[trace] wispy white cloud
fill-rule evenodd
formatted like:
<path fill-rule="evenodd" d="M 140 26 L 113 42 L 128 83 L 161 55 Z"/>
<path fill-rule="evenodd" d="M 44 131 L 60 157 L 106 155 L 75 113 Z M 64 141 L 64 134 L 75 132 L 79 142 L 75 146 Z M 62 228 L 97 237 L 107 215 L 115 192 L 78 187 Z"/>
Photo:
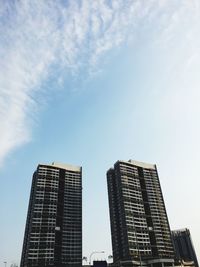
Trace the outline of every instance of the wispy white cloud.
<path fill-rule="evenodd" d="M 187 18 L 195 9 L 199 9 L 199 1 L 192 0 L 190 1 L 162 0 L 158 1 L 154 0 L 104 0 L 56 1 L 34 0 L 8 1 L 0 0 L 0 34 L 1 38 L 0 53 L 1 58 L 0 71 L 0 163 L 2 163 L 6 155 L 14 148 L 30 140 L 31 135 L 30 132 L 32 120 L 37 109 L 37 101 L 40 90 L 42 90 L 42 82 L 49 77 L 53 66 L 58 66 L 62 73 L 69 72 L 76 73 L 83 67 L 90 69 L 95 67 L 100 57 L 114 47 L 119 46 L 127 41 L 137 35 L 142 28 L 149 30 L 154 27 L 163 40 L 168 40 L 172 38 L 174 29 L 177 23 L 181 23 L 180 21 Z"/>

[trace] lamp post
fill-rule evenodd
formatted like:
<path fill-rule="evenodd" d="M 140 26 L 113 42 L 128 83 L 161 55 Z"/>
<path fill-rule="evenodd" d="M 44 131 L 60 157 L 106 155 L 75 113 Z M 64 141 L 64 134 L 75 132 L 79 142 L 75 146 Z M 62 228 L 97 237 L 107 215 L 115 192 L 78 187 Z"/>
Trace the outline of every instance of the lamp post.
<path fill-rule="evenodd" d="M 84 260 L 87 264 L 87 257 L 84 256 L 82 259 L 83 262 Z"/>
<path fill-rule="evenodd" d="M 110 254 L 108 257 L 108 260 L 112 260 L 113 258 L 112 254 L 111 256 Z"/>
<path fill-rule="evenodd" d="M 91 267 L 91 259 L 92 255 L 96 254 L 97 253 L 105 253 L 105 251 L 93 251 L 90 255 L 89 260 L 89 264 Z"/>
<path fill-rule="evenodd" d="M 6 261 L 4 262 L 5 266 L 6 267 L 7 263 Z"/>

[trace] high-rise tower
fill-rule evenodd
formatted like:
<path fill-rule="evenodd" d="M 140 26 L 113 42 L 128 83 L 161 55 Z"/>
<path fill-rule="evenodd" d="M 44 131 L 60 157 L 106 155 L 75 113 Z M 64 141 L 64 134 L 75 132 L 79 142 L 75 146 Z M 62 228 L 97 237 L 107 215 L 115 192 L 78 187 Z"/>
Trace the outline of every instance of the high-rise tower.
<path fill-rule="evenodd" d="M 82 266 L 82 169 L 83 168 L 64 164 L 52 163 L 53 165 L 39 164 L 33 175 L 31 191 L 26 225 L 24 239 L 21 262 L 21 267 L 47 267 L 59 267 L 63 266 L 78 267 Z"/>
<path fill-rule="evenodd" d="M 107 177 L 109 201 L 111 225 L 113 256 L 115 266 L 136 266 L 138 265 L 155 267 L 164 266 L 173 266 L 174 262 L 174 251 L 171 238 L 171 234 L 167 215 L 164 202 L 158 175 L 156 165 L 149 164 L 131 160 L 127 161 L 117 161 L 114 166 L 114 168 L 109 169 L 107 173 Z"/>
<path fill-rule="evenodd" d="M 176 261 L 183 266 L 192 266 L 199 267 L 199 266 L 195 251 L 191 236 L 189 229 L 185 228 L 183 229 L 181 229 L 172 231 L 172 239 L 174 244 L 175 250 Z"/>

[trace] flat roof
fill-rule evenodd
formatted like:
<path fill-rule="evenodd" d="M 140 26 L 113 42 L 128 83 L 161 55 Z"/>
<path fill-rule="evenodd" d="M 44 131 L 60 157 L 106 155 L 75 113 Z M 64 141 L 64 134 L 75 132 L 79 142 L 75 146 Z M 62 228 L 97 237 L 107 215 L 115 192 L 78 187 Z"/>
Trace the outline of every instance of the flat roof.
<path fill-rule="evenodd" d="M 40 163 L 39 165 L 49 166 L 53 167 L 57 167 L 63 169 L 71 171 L 78 171 L 80 172 L 82 168 L 83 167 L 77 166 L 76 166 L 68 164 L 56 162 L 52 162 L 52 164 L 42 164 Z"/>
<path fill-rule="evenodd" d="M 156 165 L 154 164 L 147 163 L 134 160 L 131 159 L 127 161 L 120 160 L 120 162 L 129 163 L 130 163 L 136 166 L 144 168 L 156 170 Z"/>

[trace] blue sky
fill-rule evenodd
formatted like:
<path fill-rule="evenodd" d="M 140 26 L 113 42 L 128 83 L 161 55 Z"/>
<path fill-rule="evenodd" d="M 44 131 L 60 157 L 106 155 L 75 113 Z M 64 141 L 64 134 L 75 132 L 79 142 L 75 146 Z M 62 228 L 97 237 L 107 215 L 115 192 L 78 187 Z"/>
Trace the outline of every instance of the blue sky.
<path fill-rule="evenodd" d="M 199 74 L 200 64 L 200 0 L 182 1 L 175 0 L 95 1 L 90 0 L 74 1 L 6 1 L 0 0 L 0 53 L 1 57 L 0 72 L 0 197 L 1 223 L 0 266 L 4 266 L 3 261 L 19 263 L 23 238 L 32 174 L 38 163 L 49 163 L 56 161 L 83 166 L 83 255 L 88 256 L 94 250 L 105 250 L 105 254 L 98 257 L 105 257 L 112 253 L 111 248 L 106 179 L 106 171 L 119 159 L 126 160 L 133 159 L 157 164 L 170 223 L 172 229 L 189 227 L 198 256 L 200 249 L 200 234 L 199 230 L 200 218 L 198 211 L 199 193 L 200 124 L 199 120 L 200 78 Z"/>

